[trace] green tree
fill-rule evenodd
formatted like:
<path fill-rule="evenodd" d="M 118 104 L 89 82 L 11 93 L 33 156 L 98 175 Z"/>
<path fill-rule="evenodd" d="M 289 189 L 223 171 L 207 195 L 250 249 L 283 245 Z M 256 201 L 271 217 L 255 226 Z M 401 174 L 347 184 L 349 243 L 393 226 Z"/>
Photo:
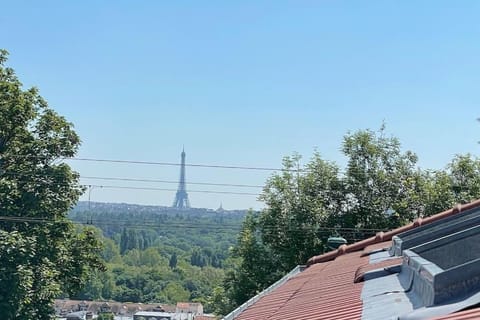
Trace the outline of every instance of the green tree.
<path fill-rule="evenodd" d="M 106 271 L 100 274 L 101 281 L 103 285 L 102 290 L 101 296 L 103 299 L 110 300 L 113 296 L 114 295 L 115 283 L 113 276 L 113 275 L 109 270 Z"/>
<path fill-rule="evenodd" d="M 211 309 L 216 315 L 223 316 L 227 314 L 232 311 L 235 307 L 230 299 L 229 300 L 224 288 L 220 286 L 214 288 L 212 293 L 207 300 L 205 307 Z"/>
<path fill-rule="evenodd" d="M 423 199 L 424 215 L 428 216 L 453 207 L 456 203 L 466 203 L 480 198 L 480 159 L 476 158 L 469 154 L 464 155 L 456 155 L 446 167 L 445 170 L 440 170 L 424 173 L 424 187 L 422 201 Z"/>
<path fill-rule="evenodd" d="M 97 320 L 114 320 L 114 314 L 112 313 L 100 313 L 97 318 Z"/>
<path fill-rule="evenodd" d="M 128 237 L 127 228 L 123 228 L 120 239 L 120 252 L 122 255 L 126 252 L 128 248 L 127 247 Z"/>
<path fill-rule="evenodd" d="M 182 301 L 188 301 L 190 296 L 189 292 L 178 283 L 174 282 L 169 282 L 159 296 L 158 299 L 162 301 L 164 301 L 168 303 L 174 303 Z"/>
<path fill-rule="evenodd" d="M 97 300 L 102 298 L 103 283 L 102 280 L 101 273 L 97 272 L 92 273 L 82 289 L 79 293 L 73 296 L 69 297 L 76 300 Z"/>
<path fill-rule="evenodd" d="M 193 249 L 190 261 L 192 266 L 194 266 L 203 267 L 207 265 L 207 258 L 200 248 L 199 249 L 198 247 Z"/>
<path fill-rule="evenodd" d="M 424 213 L 418 211 L 419 202 L 412 201 L 419 198 L 414 196 L 419 190 L 420 173 L 416 167 L 417 157 L 412 151 L 402 152 L 399 140 L 394 137 L 386 137 L 384 125 L 380 131 L 363 130 L 347 134 L 344 138 L 342 150 L 348 159 L 345 181 L 344 195 L 347 202 L 338 221 L 343 227 L 362 228 L 387 229 L 396 227 L 414 219 Z"/>
<path fill-rule="evenodd" d="M 132 250 L 127 251 L 123 258 L 124 263 L 131 266 L 140 266 L 141 264 L 141 256 L 142 254 L 140 250 L 136 249 L 132 249 Z"/>
<path fill-rule="evenodd" d="M 120 254 L 119 249 L 117 245 L 112 239 L 106 238 L 102 238 L 102 242 L 104 248 L 102 252 L 102 258 L 107 262 L 118 262 L 120 259 Z"/>
<path fill-rule="evenodd" d="M 5 319 L 53 319 L 53 300 L 62 290 L 72 294 L 80 289 L 88 278 L 89 270 L 103 268 L 99 255 L 101 247 L 92 230 L 87 229 L 76 231 L 66 215 L 83 191 L 78 182 L 79 175 L 72 171 L 68 165 L 58 160 L 74 156 L 78 148 L 80 141 L 71 124 L 51 109 L 35 88 L 25 90 L 12 69 L 5 66 L 7 51 L 0 52 L 0 211 L 4 217 L 0 221 L 0 308 Z"/>
<path fill-rule="evenodd" d="M 451 179 L 452 189 L 457 203 L 467 203 L 480 197 L 480 159 L 472 157 L 470 154 L 465 155 L 456 155 L 447 167 L 447 172 L 449 172 Z"/>
<path fill-rule="evenodd" d="M 448 208 L 452 208 L 456 203 L 456 198 L 452 186 L 453 186 L 451 177 L 448 171 L 444 170 L 439 170 L 435 171 L 423 172 L 423 193 L 422 197 L 423 201 L 422 205 L 425 216 L 429 216 L 442 211 Z"/>
<path fill-rule="evenodd" d="M 425 186 L 429 184 L 428 176 L 422 174 L 416 167 L 417 156 L 411 152 L 402 152 L 399 141 L 393 137 L 385 137 L 384 127 L 379 132 L 364 130 L 345 135 L 342 149 L 348 160 L 345 174 L 341 175 L 339 168 L 336 164 L 323 160 L 317 152 L 304 167 L 300 162 L 301 158 L 298 154 L 284 159 L 282 171 L 271 176 L 267 181 L 260 199 L 264 201 L 266 207 L 258 217 L 247 216 L 238 243 L 233 252 L 233 257 L 237 262 L 227 274 L 223 289 L 233 305 L 239 305 L 298 265 L 304 264 L 310 257 L 321 253 L 326 249 L 325 240 L 343 228 L 358 229 L 357 233 L 352 234 L 349 238 L 365 237 L 364 228 L 388 229 L 402 224 L 424 214 L 424 209 L 419 205 L 425 192 Z"/>
<path fill-rule="evenodd" d="M 168 259 L 164 257 L 161 256 L 156 248 L 151 247 L 141 251 L 140 265 L 154 267 L 162 264 L 165 265 L 168 263 Z"/>
<path fill-rule="evenodd" d="M 233 250 L 233 257 L 237 259 L 235 267 L 227 272 L 224 284 L 226 294 L 233 305 L 239 305 L 262 290 L 270 284 L 281 277 L 282 273 L 279 269 L 278 265 L 280 260 L 268 247 L 263 244 L 260 236 L 258 216 L 251 212 L 247 216 L 244 223 L 239 237 L 237 246 Z M 218 308 L 225 310 L 225 306 Z"/>
<path fill-rule="evenodd" d="M 169 267 L 172 269 L 176 268 L 177 264 L 178 261 L 176 252 L 173 252 L 173 253 L 170 258 L 169 263 Z"/>
<path fill-rule="evenodd" d="M 339 201 L 342 197 L 343 186 L 338 174 L 339 168 L 334 164 L 322 159 L 316 152 L 310 162 L 302 168 L 300 164 L 301 157 L 297 155 L 284 158 L 282 172 L 274 175 L 268 179 L 260 198 L 265 202 L 266 207 L 259 216 L 258 227 L 262 242 L 271 249 L 273 253 L 279 256 L 277 267 L 281 272 L 287 272 L 297 265 L 305 263 L 308 258 L 325 250 L 321 232 L 323 227 L 328 223 L 329 215 L 339 209 Z"/>

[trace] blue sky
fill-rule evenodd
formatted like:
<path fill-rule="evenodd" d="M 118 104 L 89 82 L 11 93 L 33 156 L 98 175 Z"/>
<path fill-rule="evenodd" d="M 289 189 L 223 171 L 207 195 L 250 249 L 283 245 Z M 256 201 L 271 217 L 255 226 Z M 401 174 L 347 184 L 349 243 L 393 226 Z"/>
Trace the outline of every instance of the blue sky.
<path fill-rule="evenodd" d="M 78 157 L 178 162 L 183 144 L 187 153 L 187 162 L 207 164 L 279 167 L 283 156 L 298 152 L 308 159 L 316 148 L 326 159 L 341 163 L 345 161 L 339 150 L 346 131 L 369 128 L 378 129 L 385 120 L 389 133 L 398 137 L 404 148 L 417 152 L 422 168 L 443 168 L 454 154 L 469 152 L 478 155 L 480 126 L 475 119 L 480 116 L 478 86 L 480 78 L 480 1 L 435 1 L 31 1 L 4 1 L 0 18 L 0 46 L 10 52 L 9 62 L 26 86 L 36 85 L 53 108 L 73 122 L 83 141 Z M 178 168 L 171 167 L 89 163 L 76 161 L 71 164 L 84 176 L 117 177 L 178 180 Z M 187 168 L 188 181 L 262 185 L 268 176 L 267 172 L 192 168 Z M 91 194 L 91 200 L 169 205 L 173 202 L 174 192 L 95 188 Z M 215 208 L 221 203 L 228 209 L 263 206 L 252 196 L 218 195 L 190 192 L 192 206 Z M 188 185 L 189 190 L 208 190 L 257 192 L 261 189 L 217 188 Z M 117 184 L 143 187 L 176 188 L 175 184 L 122 183 Z M 106 181 L 82 180 L 88 184 L 114 184 Z"/>

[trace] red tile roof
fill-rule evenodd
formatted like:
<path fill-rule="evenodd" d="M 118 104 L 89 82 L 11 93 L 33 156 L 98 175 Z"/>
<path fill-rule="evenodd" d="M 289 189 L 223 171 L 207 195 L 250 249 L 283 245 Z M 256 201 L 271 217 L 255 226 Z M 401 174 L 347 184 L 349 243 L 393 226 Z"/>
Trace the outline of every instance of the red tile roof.
<path fill-rule="evenodd" d="M 389 267 L 396 265 L 400 265 L 402 263 L 402 259 L 403 258 L 399 257 L 397 258 L 389 259 L 387 260 L 375 263 L 368 264 L 363 266 L 361 266 L 357 269 L 355 273 L 354 280 L 355 283 L 363 281 L 363 280 L 365 273 L 378 269 Z"/>
<path fill-rule="evenodd" d="M 189 302 L 177 302 L 177 308 L 182 308 L 197 307 L 201 305 L 201 303 Z"/>
<path fill-rule="evenodd" d="M 349 245 L 342 245 L 339 249 L 308 259 L 307 269 L 291 278 L 286 282 L 261 298 L 234 318 L 238 320 L 278 320 L 329 319 L 341 320 L 361 319 L 363 304 L 361 298 L 361 294 L 363 286 L 362 278 L 365 272 L 402 263 L 400 258 L 391 259 L 377 263 L 370 264 L 369 252 L 383 248 L 388 247 L 393 236 L 422 225 L 427 224 L 463 211 L 480 206 L 480 200 L 464 205 L 458 205 L 454 208 L 424 219 L 420 218 L 410 224 L 385 233 L 379 233 L 374 237 Z M 437 319 L 480 319 L 480 311 L 456 313 L 454 317 L 445 317 Z M 462 315 L 466 318 L 456 318 Z"/>
<path fill-rule="evenodd" d="M 463 211 L 471 209 L 480 206 L 480 200 L 477 200 L 468 204 L 462 205 L 458 205 L 453 208 L 426 218 L 420 218 L 409 224 L 399 228 L 386 232 L 379 232 L 376 236 L 348 245 L 342 245 L 336 250 L 331 251 L 321 255 L 310 258 L 307 263 L 307 267 L 316 263 L 320 263 L 332 260 L 343 254 L 356 251 L 361 250 L 367 246 L 381 242 L 391 240 L 393 236 L 425 224 L 431 223 Z"/>
<path fill-rule="evenodd" d="M 368 264 L 369 258 L 358 252 L 339 257 L 333 261 L 314 265 L 292 278 L 283 285 L 270 294 L 263 297 L 235 319 L 242 320 L 265 319 L 356 319 L 361 318 L 362 304 L 359 297 L 364 283 L 354 283 L 354 275 L 360 264 Z"/>

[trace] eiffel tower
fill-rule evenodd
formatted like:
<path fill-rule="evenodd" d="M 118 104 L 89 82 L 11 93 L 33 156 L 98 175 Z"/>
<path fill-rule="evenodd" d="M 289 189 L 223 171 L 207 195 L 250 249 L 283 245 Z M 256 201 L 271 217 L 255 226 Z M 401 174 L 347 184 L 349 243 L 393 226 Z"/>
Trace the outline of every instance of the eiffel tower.
<path fill-rule="evenodd" d="M 181 155 L 181 162 L 180 179 L 178 187 L 173 205 L 173 208 L 181 209 L 190 208 L 190 204 L 188 199 L 188 195 L 186 191 L 185 172 L 185 158 L 186 154 L 183 148 Z"/>

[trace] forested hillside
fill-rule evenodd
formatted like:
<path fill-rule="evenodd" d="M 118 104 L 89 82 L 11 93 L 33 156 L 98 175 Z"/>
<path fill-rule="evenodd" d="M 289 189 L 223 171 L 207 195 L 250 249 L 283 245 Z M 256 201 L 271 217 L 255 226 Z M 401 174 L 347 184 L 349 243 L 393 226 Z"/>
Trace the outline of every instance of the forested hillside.
<path fill-rule="evenodd" d="M 102 238 L 104 245 L 103 255 L 107 266 L 107 272 L 94 274 L 85 289 L 75 298 L 84 299 L 111 299 L 123 302 L 144 302 L 175 303 L 179 301 L 200 301 L 209 309 L 209 299 L 215 287 L 222 284 L 225 274 L 224 269 L 229 266 L 228 252 L 236 243 L 246 211 L 216 211 L 204 209 L 192 209 L 180 211 L 164 207 L 121 204 L 112 204 L 80 202 L 70 213 L 70 219 L 79 224 L 92 224 Z"/>

